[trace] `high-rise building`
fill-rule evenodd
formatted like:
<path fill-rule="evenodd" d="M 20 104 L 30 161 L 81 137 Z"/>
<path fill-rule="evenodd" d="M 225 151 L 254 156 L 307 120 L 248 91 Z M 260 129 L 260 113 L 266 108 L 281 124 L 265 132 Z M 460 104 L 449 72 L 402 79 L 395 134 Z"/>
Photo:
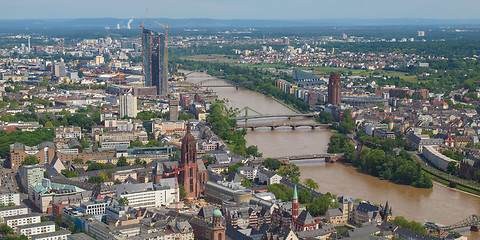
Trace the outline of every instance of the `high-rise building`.
<path fill-rule="evenodd" d="M 55 62 L 53 70 L 55 71 L 53 73 L 55 77 L 65 77 L 66 75 L 66 69 L 65 64 L 62 60 L 62 62 Z"/>
<path fill-rule="evenodd" d="M 124 95 L 120 96 L 120 117 L 128 116 L 133 118 L 137 116 L 137 97 L 132 95 Z"/>
<path fill-rule="evenodd" d="M 170 121 L 177 121 L 178 119 L 178 112 L 179 100 L 175 99 L 170 99 L 169 102 L 169 117 Z"/>
<path fill-rule="evenodd" d="M 328 103 L 336 105 L 341 103 L 341 82 L 340 75 L 338 72 L 334 72 L 333 74 L 332 72 L 329 78 L 328 89 Z"/>
<path fill-rule="evenodd" d="M 167 77 L 168 69 L 166 68 L 167 64 L 166 43 L 166 39 L 164 34 L 155 32 L 148 29 L 142 29 L 142 52 L 143 68 L 145 79 L 145 87 L 156 87 L 158 95 L 166 96 L 168 93 L 168 81 Z"/>

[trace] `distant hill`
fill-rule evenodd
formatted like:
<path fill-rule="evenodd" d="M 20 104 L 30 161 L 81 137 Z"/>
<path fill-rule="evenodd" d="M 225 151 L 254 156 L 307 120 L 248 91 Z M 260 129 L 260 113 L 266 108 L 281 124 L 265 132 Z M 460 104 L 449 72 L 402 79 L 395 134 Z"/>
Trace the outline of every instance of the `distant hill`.
<path fill-rule="evenodd" d="M 452 19 L 448 20 L 444 19 L 330 19 L 308 20 L 228 20 L 201 18 L 183 19 L 148 18 L 145 22 L 146 26 L 154 25 L 153 20 L 164 23 L 169 22 L 172 28 L 251 28 L 278 27 L 323 27 L 346 26 L 407 26 L 446 25 L 480 25 L 480 19 Z M 82 19 L 36 19 L 14 20 L 0 20 L 0 29 L 95 29 L 116 28 L 118 24 L 121 28 L 125 28 L 129 19 L 101 18 L 86 18 Z M 131 25 L 132 29 L 138 28 L 142 19 L 134 19 Z"/>

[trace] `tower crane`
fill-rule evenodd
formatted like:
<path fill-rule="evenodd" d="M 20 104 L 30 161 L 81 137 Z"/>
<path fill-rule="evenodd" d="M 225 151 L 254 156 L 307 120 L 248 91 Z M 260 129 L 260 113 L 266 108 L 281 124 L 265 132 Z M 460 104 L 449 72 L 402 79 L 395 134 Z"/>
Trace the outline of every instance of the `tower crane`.
<path fill-rule="evenodd" d="M 175 211 L 178 212 L 178 204 L 179 200 L 178 191 L 178 173 L 179 173 L 193 167 L 195 167 L 201 164 L 208 162 L 208 160 L 206 160 L 202 162 L 198 162 L 191 165 L 188 165 L 184 167 L 177 169 L 177 168 L 176 164 L 175 167 L 174 171 L 169 173 L 165 173 L 164 176 L 167 177 L 173 175 L 174 175 L 175 181 Z"/>
<path fill-rule="evenodd" d="M 168 31 L 170 27 L 169 23 L 168 22 L 166 26 L 154 20 L 153 22 L 154 22 L 159 25 L 165 28 L 166 36 L 166 42 L 165 40 L 166 46 L 166 59 L 167 59 L 166 63 L 167 75 L 167 80 L 168 78 L 169 69 L 168 66 Z"/>

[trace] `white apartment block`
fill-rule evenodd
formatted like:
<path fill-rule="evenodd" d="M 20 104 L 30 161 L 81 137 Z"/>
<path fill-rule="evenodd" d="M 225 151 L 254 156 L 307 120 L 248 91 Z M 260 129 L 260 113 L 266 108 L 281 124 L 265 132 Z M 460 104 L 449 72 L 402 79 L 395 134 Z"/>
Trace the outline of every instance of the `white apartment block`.
<path fill-rule="evenodd" d="M 4 205 L 6 206 L 11 203 L 15 204 L 16 205 L 20 205 L 20 194 L 17 192 L 3 192 L 1 193 L 0 194 L 0 205 Z"/>
<path fill-rule="evenodd" d="M 36 213 L 31 213 L 29 214 L 6 217 L 3 218 L 3 223 L 15 230 L 18 226 L 40 223 L 42 214 Z"/>
<path fill-rule="evenodd" d="M 55 223 L 51 221 L 46 221 L 48 222 L 43 222 L 32 224 L 17 227 L 17 231 L 20 235 L 24 235 L 30 238 L 30 236 L 35 235 L 48 233 L 55 232 Z"/>
<path fill-rule="evenodd" d="M 0 219 L 2 219 L 6 217 L 16 216 L 21 215 L 25 215 L 29 213 L 29 210 L 27 206 L 25 205 L 19 205 L 21 206 L 16 206 L 6 207 L 0 208 Z"/>
<path fill-rule="evenodd" d="M 62 230 L 58 231 L 47 233 L 35 235 L 34 234 L 31 238 L 31 240 L 67 240 L 69 235 L 71 235 L 71 232 L 68 230 Z"/>

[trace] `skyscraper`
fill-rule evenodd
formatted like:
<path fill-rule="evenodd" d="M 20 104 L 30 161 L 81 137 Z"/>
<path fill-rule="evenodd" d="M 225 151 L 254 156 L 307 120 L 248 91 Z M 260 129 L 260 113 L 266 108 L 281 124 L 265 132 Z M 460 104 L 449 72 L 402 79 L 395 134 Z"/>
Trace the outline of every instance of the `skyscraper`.
<path fill-rule="evenodd" d="M 164 34 L 155 32 L 151 30 L 147 29 L 142 29 L 142 52 L 143 68 L 145 79 L 145 87 L 156 87 L 158 95 L 166 96 L 168 94 L 167 69 L 166 39 Z"/>
<path fill-rule="evenodd" d="M 340 75 L 338 72 L 334 72 L 333 74 L 332 72 L 329 78 L 328 89 L 328 103 L 336 105 L 341 103 L 341 82 Z"/>
<path fill-rule="evenodd" d="M 128 116 L 133 118 L 137 116 L 137 97 L 132 95 L 121 95 L 120 98 L 120 117 Z"/>

